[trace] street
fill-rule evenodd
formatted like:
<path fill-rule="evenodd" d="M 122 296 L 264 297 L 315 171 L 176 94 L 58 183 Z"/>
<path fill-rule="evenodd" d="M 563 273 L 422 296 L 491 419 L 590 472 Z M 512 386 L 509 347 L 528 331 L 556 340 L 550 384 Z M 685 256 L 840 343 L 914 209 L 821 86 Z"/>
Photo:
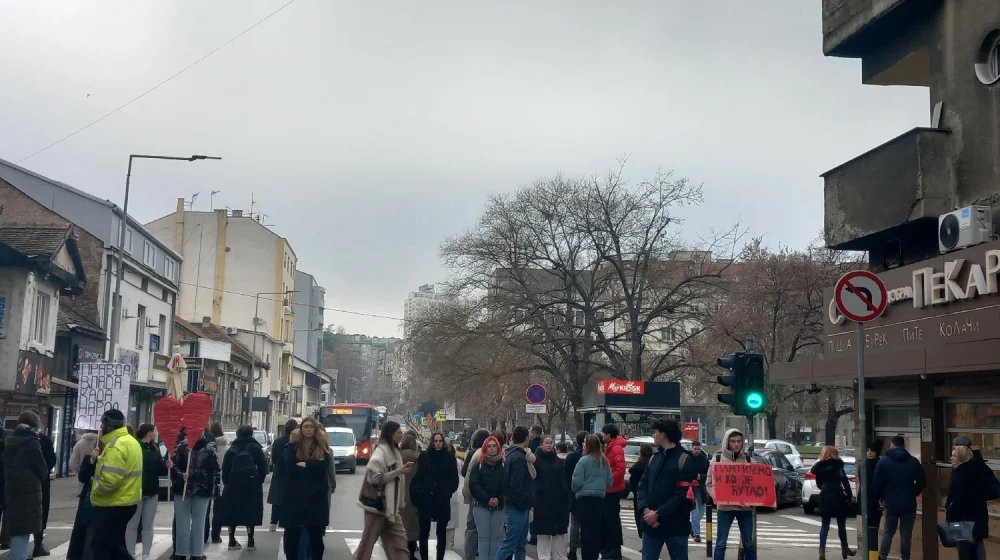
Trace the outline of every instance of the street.
<path fill-rule="evenodd" d="M 758 522 L 758 546 L 762 558 L 777 560 L 790 560 L 802 558 L 806 551 L 818 549 L 819 517 L 803 515 L 801 508 L 785 508 L 773 513 L 761 513 Z M 326 558 L 346 559 L 358 546 L 363 526 L 361 510 L 355 504 L 363 478 L 363 467 L 355 475 L 337 474 L 338 488 L 332 499 L 331 526 L 326 535 Z M 52 553 L 52 560 L 64 560 L 76 509 L 76 480 L 58 479 L 52 482 L 52 505 L 45 543 Z M 210 559 L 225 558 L 232 560 L 250 558 L 284 560 L 281 548 L 282 531 L 270 532 L 266 526 L 256 532 L 257 551 L 228 551 L 226 544 L 207 544 L 206 554 Z M 171 552 L 171 524 L 173 509 L 171 503 L 161 502 L 157 514 L 152 560 L 167 560 Z M 639 560 L 641 545 L 636 533 L 631 501 L 622 501 L 622 522 L 625 539 L 624 557 L 630 560 Z M 461 556 L 467 507 L 460 503 L 460 514 L 456 536 L 455 551 L 448 550 L 446 558 L 456 560 Z M 734 525 L 730 536 L 728 558 L 736 558 L 738 533 Z M 704 542 L 698 545 L 692 541 L 690 550 L 692 558 L 706 558 Z M 849 519 L 848 535 L 853 547 L 856 537 L 853 519 Z M 372 559 L 382 560 L 386 557 L 377 544 Z M 836 530 L 833 526 L 828 546 L 836 549 Z M 240 528 L 237 539 L 245 546 L 246 532 Z M 534 547 L 528 546 L 528 558 L 538 558 Z M 269 518 L 270 506 L 265 503 L 265 521 Z M 2 551 L 0 558 L 6 558 L 10 551 Z M 431 541 L 430 548 L 432 554 L 436 547 Z M 707 535 L 703 525 L 702 536 Z M 667 558 L 665 551 L 660 558 Z M 224 528 L 223 541 L 227 537 Z"/>

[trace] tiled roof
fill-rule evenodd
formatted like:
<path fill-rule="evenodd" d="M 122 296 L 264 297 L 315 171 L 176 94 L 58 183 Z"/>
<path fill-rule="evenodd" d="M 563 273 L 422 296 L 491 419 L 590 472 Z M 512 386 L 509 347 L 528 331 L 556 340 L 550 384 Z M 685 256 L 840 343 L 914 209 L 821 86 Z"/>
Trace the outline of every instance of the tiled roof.
<path fill-rule="evenodd" d="M 71 327 L 85 330 L 95 334 L 99 334 L 103 335 L 103 330 L 100 326 L 86 318 L 82 314 L 75 311 L 71 305 L 67 305 L 66 300 L 60 300 L 59 310 L 57 316 L 57 330 L 70 331 Z"/>
<path fill-rule="evenodd" d="M 0 226 L 0 243 L 30 258 L 35 257 L 50 257 L 56 253 L 68 237 L 69 227 L 46 227 L 24 226 Z"/>
<path fill-rule="evenodd" d="M 253 356 L 250 349 L 233 337 L 227 334 L 225 328 L 217 325 L 211 324 L 205 326 L 200 323 L 193 323 L 176 316 L 175 320 L 178 325 L 200 337 L 220 342 L 230 343 L 232 346 L 232 352 L 248 363 L 252 360 Z M 268 366 L 263 362 L 258 360 L 262 366 Z"/>

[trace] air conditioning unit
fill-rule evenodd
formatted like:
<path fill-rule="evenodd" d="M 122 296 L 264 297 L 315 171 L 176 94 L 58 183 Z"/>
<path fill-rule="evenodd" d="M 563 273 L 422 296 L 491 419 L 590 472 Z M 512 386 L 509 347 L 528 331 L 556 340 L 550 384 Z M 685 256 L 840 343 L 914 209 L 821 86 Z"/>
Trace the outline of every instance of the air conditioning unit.
<path fill-rule="evenodd" d="M 991 239 L 993 232 L 992 214 L 990 206 L 968 206 L 939 216 L 939 229 L 938 233 L 939 249 L 942 254 L 987 242 Z"/>
<path fill-rule="evenodd" d="M 238 328 L 234 327 L 226 327 L 226 331 L 227 335 L 237 335 L 239 331 L 238 332 Z"/>

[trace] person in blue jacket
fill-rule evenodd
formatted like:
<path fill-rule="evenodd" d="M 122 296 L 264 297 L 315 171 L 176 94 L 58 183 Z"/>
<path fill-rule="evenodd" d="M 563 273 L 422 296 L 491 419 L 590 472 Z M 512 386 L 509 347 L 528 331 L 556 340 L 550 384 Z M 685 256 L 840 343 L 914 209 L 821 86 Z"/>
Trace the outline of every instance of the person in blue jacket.
<path fill-rule="evenodd" d="M 642 515 L 642 560 L 655 560 L 660 558 L 661 551 L 665 544 L 670 560 L 688 560 L 688 539 L 691 532 L 690 513 L 695 503 L 689 496 L 696 492 L 697 464 L 680 445 L 682 434 L 679 422 L 667 419 L 657 419 L 652 424 L 652 432 L 656 451 L 639 483 L 637 505 Z"/>
<path fill-rule="evenodd" d="M 504 560 L 513 553 L 515 560 L 525 560 L 530 511 L 534 504 L 535 490 L 534 480 L 529 469 L 526 450 L 528 438 L 528 429 L 519 425 L 513 432 L 513 444 L 505 451 L 503 492 L 507 532 L 494 560 Z"/>

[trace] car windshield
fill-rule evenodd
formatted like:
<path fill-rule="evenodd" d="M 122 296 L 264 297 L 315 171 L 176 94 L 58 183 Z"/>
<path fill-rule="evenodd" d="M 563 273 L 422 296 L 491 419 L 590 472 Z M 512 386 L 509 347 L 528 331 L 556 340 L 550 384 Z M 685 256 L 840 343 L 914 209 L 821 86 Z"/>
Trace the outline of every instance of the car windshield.
<path fill-rule="evenodd" d="M 855 476 L 856 474 L 856 470 L 855 466 L 857 466 L 853 463 L 845 463 L 844 467 L 845 471 L 848 476 Z"/>
<path fill-rule="evenodd" d="M 642 442 L 628 442 L 624 449 L 624 455 L 638 455 L 642 444 Z"/>
<path fill-rule="evenodd" d="M 327 432 L 329 445 L 339 447 L 349 447 L 355 445 L 353 434 L 348 432 Z"/>
<path fill-rule="evenodd" d="M 266 446 L 267 440 L 266 433 L 262 431 L 254 431 L 254 437 L 261 446 Z"/>

